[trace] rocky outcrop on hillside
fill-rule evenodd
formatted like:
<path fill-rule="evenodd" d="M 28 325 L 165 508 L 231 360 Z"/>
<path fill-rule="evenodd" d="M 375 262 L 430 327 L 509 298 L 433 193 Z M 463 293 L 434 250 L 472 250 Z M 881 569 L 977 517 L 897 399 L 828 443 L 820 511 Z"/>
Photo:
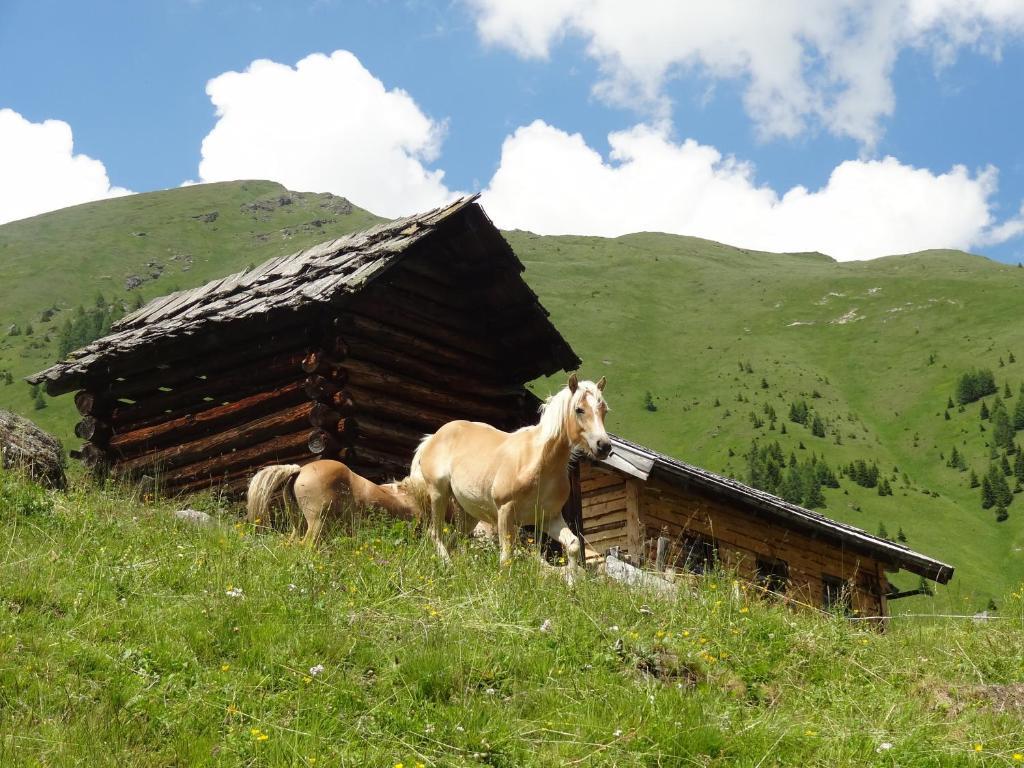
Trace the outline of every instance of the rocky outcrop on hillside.
<path fill-rule="evenodd" d="M 0 462 L 4 469 L 13 469 L 22 471 L 39 483 L 53 489 L 61 489 L 66 486 L 65 465 L 63 450 L 59 441 L 25 418 L 6 410 L 0 410 Z"/>

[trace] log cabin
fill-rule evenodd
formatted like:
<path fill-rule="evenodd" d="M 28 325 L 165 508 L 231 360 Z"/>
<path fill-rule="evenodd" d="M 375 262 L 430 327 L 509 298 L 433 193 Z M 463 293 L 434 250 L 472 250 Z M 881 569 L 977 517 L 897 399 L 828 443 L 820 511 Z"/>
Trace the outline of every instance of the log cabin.
<path fill-rule="evenodd" d="M 151 476 L 163 493 L 185 493 L 215 486 L 229 493 L 241 493 L 254 471 L 268 464 L 339 458 L 373 481 L 405 476 L 417 441 L 449 420 L 466 417 L 509 430 L 536 421 L 538 401 L 525 384 L 541 376 L 577 369 L 580 362 L 522 277 L 524 266 L 472 196 L 433 211 L 393 221 L 285 256 L 197 288 L 159 297 L 116 323 L 110 333 L 27 380 L 54 395 L 72 392 L 81 418 L 74 432 L 86 442 L 74 454 L 96 471 L 122 477 Z M 695 574 L 720 563 L 762 587 L 812 605 L 847 605 L 863 615 L 884 615 L 894 595 L 884 573 L 902 568 L 944 584 L 954 573 L 950 566 L 767 494 L 616 437 L 609 459 L 576 465 L 566 517 L 593 550 L 618 549 L 636 563 L 657 562 Z"/>
<path fill-rule="evenodd" d="M 524 386 L 537 377 L 577 368 L 580 362 L 523 279 L 524 267 L 473 197 L 464 197 L 442 208 L 387 223 L 269 261 L 253 269 L 157 299 L 117 322 L 110 333 L 28 380 L 54 396 L 76 390 L 75 403 L 82 417 L 74 431 L 86 441 L 76 455 L 93 467 L 120 476 L 150 475 L 163 492 L 188 492 L 216 485 L 232 493 L 243 489 L 254 470 L 271 463 L 301 463 L 316 458 L 339 458 L 370 480 L 405 476 L 417 441 L 452 419 L 467 418 L 510 429 L 535 421 L 538 401 Z"/>
<path fill-rule="evenodd" d="M 886 616 L 891 599 L 919 593 L 915 590 L 900 592 L 891 587 L 885 573 L 905 570 L 944 585 L 953 577 L 953 567 L 918 553 L 901 544 L 872 535 L 733 480 L 669 457 L 613 435 L 613 450 L 603 461 L 582 461 L 573 468 L 573 491 L 566 515 L 582 533 L 589 549 L 600 554 L 612 550 L 636 564 L 700 574 L 719 565 L 768 593 L 784 596 L 788 601 L 825 610 L 841 610 L 863 616 Z"/>

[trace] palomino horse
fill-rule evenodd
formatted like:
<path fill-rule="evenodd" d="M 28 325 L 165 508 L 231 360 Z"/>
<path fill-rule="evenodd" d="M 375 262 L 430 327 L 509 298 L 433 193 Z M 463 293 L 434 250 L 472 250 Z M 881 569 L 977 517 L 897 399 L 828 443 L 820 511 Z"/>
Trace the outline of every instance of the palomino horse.
<path fill-rule="evenodd" d="M 447 423 L 421 443 L 413 457 L 409 481 L 429 499 L 431 515 L 426 515 L 428 532 L 442 560 L 451 561 L 440 534 L 450 495 L 469 516 L 497 528 L 500 545 L 500 563 L 505 564 L 511 557 L 513 537 L 520 526 L 532 523 L 562 544 L 570 567 L 566 575 L 572 580 L 577 574 L 580 542 L 563 521 L 561 511 L 570 493 L 567 469 L 572 450 L 579 449 L 595 458 L 606 458 L 612 447 L 603 423 L 608 408 L 603 398 L 604 376 L 598 382 L 580 381 L 572 374 L 566 387 L 545 402 L 539 424 L 507 433 L 486 424 L 459 420 Z"/>
<path fill-rule="evenodd" d="M 247 520 L 253 524 L 272 525 L 271 506 L 278 493 L 291 520 L 293 540 L 301 535 L 305 527 L 303 543 L 311 545 L 316 544 L 327 521 L 355 510 L 360 511 L 372 507 L 381 508 L 397 516 L 412 519 L 418 518 L 421 508 L 404 486 L 407 481 L 378 485 L 354 472 L 341 462 L 329 460 L 318 460 L 305 465 L 273 465 L 260 470 L 249 483 L 247 494 Z"/>

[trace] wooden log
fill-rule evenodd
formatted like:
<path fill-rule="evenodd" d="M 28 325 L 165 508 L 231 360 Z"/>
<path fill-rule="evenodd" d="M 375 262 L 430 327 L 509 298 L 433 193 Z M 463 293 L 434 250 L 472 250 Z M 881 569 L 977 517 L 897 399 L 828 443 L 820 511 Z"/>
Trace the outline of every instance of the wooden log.
<path fill-rule="evenodd" d="M 109 398 L 103 396 L 92 390 L 81 390 L 74 395 L 74 403 L 79 414 L 84 416 L 95 415 L 107 415 L 113 405 L 113 401 Z"/>
<path fill-rule="evenodd" d="M 229 396 L 235 399 L 267 390 L 296 379 L 300 376 L 302 353 L 297 351 L 251 361 L 246 365 L 206 378 L 197 377 L 183 383 L 169 392 L 151 392 L 147 397 L 132 404 L 115 406 L 111 414 L 111 422 L 118 432 L 129 431 L 134 428 L 153 424 L 207 407 L 218 398 Z"/>
<path fill-rule="evenodd" d="M 443 409 L 464 418 L 482 418 L 492 423 L 506 423 L 512 414 L 518 414 L 522 408 L 522 395 L 513 395 L 497 400 L 489 400 L 464 394 L 453 394 L 411 380 L 401 375 L 392 373 L 378 366 L 349 358 L 344 364 L 348 382 L 353 386 L 385 393 L 394 398 Z"/>
<path fill-rule="evenodd" d="M 112 429 L 110 425 L 93 416 L 85 416 L 74 426 L 74 432 L 77 437 L 101 445 L 107 445 L 112 434 Z"/>
<path fill-rule="evenodd" d="M 272 464 L 288 464 L 287 458 L 299 456 L 309 459 L 306 444 L 307 432 L 305 430 L 282 435 L 277 435 L 240 450 L 228 452 L 208 459 L 161 472 L 160 477 L 165 486 L 169 483 L 180 484 L 222 475 L 228 472 L 239 471 L 256 472 L 255 467 Z"/>
<path fill-rule="evenodd" d="M 476 356 L 461 349 L 431 340 L 414 331 L 410 333 L 385 319 L 381 320 L 352 312 L 347 312 L 335 319 L 335 327 L 348 344 L 354 337 L 394 350 L 402 350 L 404 354 L 458 371 L 468 372 L 485 380 L 501 380 L 501 374 L 488 359 Z"/>
<path fill-rule="evenodd" d="M 348 353 L 346 359 L 375 364 L 383 369 L 423 383 L 438 385 L 449 391 L 462 392 L 484 398 L 499 398 L 523 395 L 524 389 L 519 383 L 495 383 L 492 378 L 485 378 L 441 364 L 437 365 L 408 354 L 405 350 L 396 350 L 382 344 L 355 337 L 347 336 L 338 340 Z"/>
<path fill-rule="evenodd" d="M 642 553 L 643 537 L 640 516 L 640 481 L 630 477 L 626 482 L 626 520 L 627 546 L 629 553 L 637 564 L 643 564 L 641 559 Z"/>
<path fill-rule="evenodd" d="M 660 572 L 664 571 L 666 566 L 670 541 L 667 537 L 659 536 L 657 539 L 657 545 L 655 562 L 656 564 L 656 569 Z"/>
<path fill-rule="evenodd" d="M 477 358 L 501 369 L 502 361 L 493 343 L 478 336 L 444 326 L 414 305 L 397 306 L 374 298 L 361 296 L 352 306 L 352 312 L 426 339 L 436 344 L 465 353 L 471 353 Z"/>
<path fill-rule="evenodd" d="M 368 445 L 377 447 L 388 446 L 396 449 L 400 452 L 408 451 L 410 458 L 412 453 L 425 436 L 424 431 L 395 422 L 362 415 L 358 417 L 357 433 L 360 441 Z"/>
<path fill-rule="evenodd" d="M 299 382 L 292 382 L 224 405 L 220 404 L 154 425 L 116 434 L 110 441 L 110 445 L 122 459 L 133 457 L 143 452 L 172 443 L 180 443 L 184 438 L 207 434 L 224 426 L 243 421 L 249 421 L 262 415 L 304 402 L 306 398 Z"/>
<path fill-rule="evenodd" d="M 310 310 L 297 312 L 291 308 L 279 308 L 233 322 L 207 325 L 198 334 L 184 324 L 179 333 L 171 337 L 165 336 L 154 340 L 142 338 L 122 345 L 123 353 L 114 361 L 101 363 L 106 377 L 127 381 L 174 361 L 187 361 L 196 359 L 210 353 L 226 359 L 225 350 L 235 350 L 241 360 L 251 359 L 254 347 L 259 351 L 272 349 L 270 339 L 275 338 L 285 346 L 308 347 L 312 336 L 319 328 L 309 321 L 317 312 Z M 66 373 L 58 380 L 44 379 L 47 392 L 54 397 L 75 389 L 89 389 L 89 376 L 82 372 Z M 95 358 L 94 354 L 85 358 Z"/>
<path fill-rule="evenodd" d="M 343 414 L 356 413 L 361 417 L 367 413 L 381 418 L 408 424 L 432 433 L 442 425 L 450 421 L 465 418 L 467 414 L 456 414 L 423 405 L 389 397 L 386 393 L 372 391 L 349 385 L 342 391 L 336 394 L 332 400 L 333 406 Z"/>
<path fill-rule="evenodd" d="M 211 379 L 220 373 L 231 373 L 244 369 L 257 371 L 284 359 L 290 366 L 297 352 L 304 353 L 308 344 L 307 333 L 298 338 L 291 334 L 276 334 L 246 341 L 251 342 L 175 360 L 159 359 L 151 369 L 139 373 L 110 380 L 100 392 L 108 398 L 137 400 L 162 388 L 177 388 L 194 383 L 198 380 Z"/>
<path fill-rule="evenodd" d="M 79 451 L 82 462 L 88 467 L 96 471 L 102 471 L 111 464 L 112 460 L 111 454 L 102 447 L 87 441 L 81 447 Z"/>
<path fill-rule="evenodd" d="M 348 464 L 362 468 L 376 468 L 380 472 L 374 473 L 376 477 L 402 478 L 407 477 L 412 456 L 411 451 L 407 456 L 397 455 L 388 451 L 378 450 L 358 443 L 348 450 L 345 460 Z"/>
<path fill-rule="evenodd" d="M 224 430 L 208 437 L 158 450 L 119 463 L 117 468 L 122 474 L 150 466 L 156 466 L 168 469 L 194 463 L 230 450 L 249 445 L 271 436 L 294 431 L 308 424 L 308 416 L 314 404 L 307 402 Z"/>
<path fill-rule="evenodd" d="M 329 431 L 322 429 L 315 429 L 308 433 L 307 442 L 307 447 L 310 453 L 320 456 L 333 455 L 338 454 L 343 446 L 339 440 Z"/>
<path fill-rule="evenodd" d="M 164 487 L 182 487 L 200 481 L 223 476 L 230 473 L 248 472 L 253 475 L 258 467 L 278 463 L 291 463 L 290 458 L 300 457 L 306 460 L 310 459 L 306 446 L 308 434 L 304 431 L 274 437 L 247 448 L 222 454 L 206 460 L 179 467 L 159 474 Z"/>
<path fill-rule="evenodd" d="M 330 402 L 334 394 L 338 392 L 344 384 L 347 376 L 345 369 L 339 369 L 332 378 L 317 374 L 312 375 L 305 379 L 303 387 L 307 397 L 311 400 L 326 403 Z"/>
<path fill-rule="evenodd" d="M 338 422 L 343 420 L 340 413 L 332 407 L 326 403 L 316 402 L 310 412 L 309 421 L 312 426 L 326 428 L 334 429 Z"/>
<path fill-rule="evenodd" d="M 307 374 L 319 374 L 329 376 L 340 364 L 340 360 L 347 356 L 347 350 L 343 342 L 337 341 L 333 345 L 331 352 L 319 349 L 310 352 L 303 359 L 301 365 L 302 371 Z"/>

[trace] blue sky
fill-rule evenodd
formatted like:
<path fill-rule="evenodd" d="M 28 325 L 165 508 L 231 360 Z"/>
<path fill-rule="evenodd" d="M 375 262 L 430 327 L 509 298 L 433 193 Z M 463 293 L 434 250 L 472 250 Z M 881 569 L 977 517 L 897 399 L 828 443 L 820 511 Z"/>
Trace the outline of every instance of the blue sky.
<path fill-rule="evenodd" d="M 1013 263 L 1024 258 L 1024 158 L 1018 126 L 1024 110 L 1024 9 L 979 0 L 968 10 L 944 0 L 849 4 L 834 16 L 808 10 L 821 4 L 779 2 L 771 19 L 756 19 L 758 4 L 638 2 L 622 17 L 623 3 L 595 0 L 540 3 L 473 0 L 446 2 L 257 2 L 158 0 L 143 3 L 0 0 L 0 118 L 0 192 L 0 222 L 107 195 L 174 187 L 191 180 L 270 176 L 295 189 L 330 190 L 385 215 L 413 212 L 465 191 L 484 191 L 484 204 L 499 225 L 540 231 L 611 235 L 642 229 L 675 231 L 768 250 L 821 250 L 839 258 L 867 258 L 928 247 L 961 247 Z M 40 129 L 45 120 L 62 120 L 73 138 L 73 150 Z M 247 73 L 223 84 L 214 98 L 207 84 L 228 72 Z M 259 58 L 278 63 L 279 68 L 246 72 Z M 295 66 L 315 52 L 326 56 L 317 64 Z"/>

